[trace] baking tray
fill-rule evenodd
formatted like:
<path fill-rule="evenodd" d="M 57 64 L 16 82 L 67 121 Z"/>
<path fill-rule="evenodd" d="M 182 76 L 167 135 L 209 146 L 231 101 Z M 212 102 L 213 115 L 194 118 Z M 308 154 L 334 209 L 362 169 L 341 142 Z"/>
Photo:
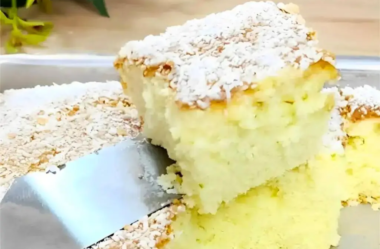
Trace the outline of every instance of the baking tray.
<path fill-rule="evenodd" d="M 20 55 L 11 56 L 4 55 L 0 57 L 0 92 L 10 89 L 30 88 L 39 85 L 49 85 L 53 83 L 60 84 L 74 81 L 85 82 L 96 81 L 101 82 L 109 80 L 118 80 L 119 78 L 113 66 L 114 56 L 80 55 L 66 55 L 44 56 Z M 362 205 L 357 207 L 352 207 L 343 209 L 340 221 L 340 232 L 342 238 L 339 249 L 380 249 L 380 212 L 373 211 L 369 206 Z M 342 56 L 337 59 L 338 63 L 338 67 L 341 71 L 342 77 L 341 86 L 350 86 L 354 87 L 366 84 L 371 85 L 380 89 L 380 57 L 348 57 Z M 26 217 L 26 219 L 33 219 L 33 217 Z"/>

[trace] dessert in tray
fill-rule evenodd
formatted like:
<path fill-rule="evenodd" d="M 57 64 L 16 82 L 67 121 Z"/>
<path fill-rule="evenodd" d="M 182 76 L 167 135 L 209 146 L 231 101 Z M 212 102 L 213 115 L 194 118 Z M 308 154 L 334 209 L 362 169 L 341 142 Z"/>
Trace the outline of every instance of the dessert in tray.
<path fill-rule="evenodd" d="M 380 192 L 380 167 L 374 158 L 377 153 L 375 144 L 379 136 L 378 91 L 368 86 L 357 89 L 322 88 L 326 84 L 339 79 L 333 54 L 317 47 L 316 33 L 307 27 L 296 6 L 263 2 L 249 2 L 230 11 L 210 15 L 202 19 L 189 21 L 183 25 L 169 28 L 163 34 L 129 42 L 121 49 L 115 65 L 121 75 L 124 91 L 131 97 L 144 121 L 143 133 L 155 143 L 164 147 L 176 162 L 160 180 L 165 189 L 185 194 L 179 210 L 163 237 L 141 234 L 141 240 L 128 240 L 128 232 L 141 227 L 140 222 L 114 235 L 114 242 L 106 241 L 110 246 L 123 245 L 127 248 L 145 248 L 146 242 L 156 248 L 184 249 L 189 248 L 251 248 L 326 249 L 339 244 L 338 221 L 341 207 L 358 203 L 372 203 L 374 208 L 378 208 Z M 156 224 L 152 217 L 146 224 Z M 127 242 L 115 242 L 126 237 Z"/>
<path fill-rule="evenodd" d="M 312 247 L 303 248 L 325 248 L 338 242 L 337 221 L 340 209 L 344 206 L 362 203 L 372 203 L 374 208 L 379 208 L 379 164 L 375 145 L 380 141 L 378 130 L 380 120 L 377 111 L 380 107 L 379 98 L 380 92 L 374 88 L 365 86 L 358 88 L 328 89 L 327 92 L 334 93 L 336 100 L 329 124 L 329 129 L 322 139 L 331 141 L 330 147 L 325 147 L 325 151 L 305 165 L 288 172 L 282 176 L 239 197 L 226 206 L 221 207 L 216 215 L 201 215 L 177 202 L 134 224 L 120 231 L 115 231 L 114 235 L 93 247 L 97 249 L 138 248 L 225 248 L 222 243 L 236 244 L 238 248 L 246 248 L 239 243 L 258 243 L 257 248 L 272 248 L 266 245 L 276 242 L 275 246 L 288 244 L 290 249 L 308 243 L 308 239 L 313 239 Z M 42 170 L 52 164 L 60 165 L 106 146 L 117 143 L 126 137 L 135 136 L 141 128 L 137 113 L 128 96 L 123 96 L 119 82 L 95 83 L 80 84 L 75 82 L 70 84 L 8 91 L 0 95 L 0 112 L 2 116 L 1 131 L 1 190 L 5 190 L 15 177 L 31 171 Z M 16 160 L 5 155 L 17 155 L 21 159 Z M 51 153 L 52 149 L 63 152 L 56 154 Z M 76 132 L 82 133 L 80 139 L 75 136 Z M 25 139 L 29 136 L 35 139 Z"/>
<path fill-rule="evenodd" d="M 181 26 L 168 28 L 166 32 L 158 36 L 148 36 L 144 40 L 128 42 L 121 50 L 115 65 L 122 78 L 122 88 L 117 82 L 74 84 L 8 91 L 0 95 L 1 138 L 0 163 L 0 197 L 15 177 L 37 170 L 42 170 L 52 164 L 61 164 L 138 134 L 140 130 L 156 144 L 165 147 L 176 162 L 159 181 L 167 191 L 182 193 L 184 198 L 119 231 L 91 248 L 96 249 L 190 249 L 326 249 L 339 244 L 338 219 L 342 208 L 363 203 L 372 205 L 375 210 L 380 207 L 380 164 L 378 160 L 380 136 L 380 91 L 370 86 L 339 88 L 334 82 L 340 79 L 333 54 L 318 48 L 315 32 L 306 27 L 297 6 L 264 2 L 249 2 L 232 10 L 190 21 Z"/>

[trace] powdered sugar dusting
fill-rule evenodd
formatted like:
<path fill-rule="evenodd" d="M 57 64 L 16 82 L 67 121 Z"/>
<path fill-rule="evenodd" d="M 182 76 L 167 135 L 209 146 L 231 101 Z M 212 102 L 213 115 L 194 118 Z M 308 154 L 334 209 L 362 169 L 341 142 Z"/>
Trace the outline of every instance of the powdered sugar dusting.
<path fill-rule="evenodd" d="M 380 107 L 380 91 L 373 87 L 368 85 L 358 87 L 354 88 L 346 87 L 341 89 L 343 96 L 347 97 L 348 101 L 348 105 L 349 104 L 351 108 L 351 112 L 353 112 L 359 108 L 363 107 L 363 106 L 370 109 L 376 109 Z"/>
<path fill-rule="evenodd" d="M 177 214 L 185 211 L 185 206 L 173 204 L 171 206 L 158 211 L 149 217 L 145 217 L 133 224 L 124 228 L 105 240 L 89 248 L 90 249 L 114 249 L 118 248 L 123 249 L 155 249 L 160 248 L 173 239 L 174 234 L 172 233 L 170 225 Z"/>
<path fill-rule="evenodd" d="M 139 133 L 141 124 L 137 111 L 131 104 L 128 98 L 123 93 L 119 82 L 98 83 L 94 82 L 84 83 L 75 82 L 71 84 L 58 85 L 6 91 L 0 95 L 0 200 L 16 177 L 22 176 L 31 171 L 45 171 L 91 153 L 104 147 L 116 144 L 127 136 L 135 136 Z"/>
<path fill-rule="evenodd" d="M 366 85 L 354 88 L 348 87 L 340 88 L 334 87 L 321 90 L 326 93 L 334 94 L 335 105 L 331 113 L 331 117 L 329 122 L 328 131 L 323 138 L 324 147 L 333 152 L 341 154 L 344 153 L 344 148 L 342 142 L 347 135 L 343 130 L 345 119 L 346 118 L 353 120 L 362 119 L 368 117 L 375 116 L 380 117 L 380 91 L 372 86 Z M 348 117 L 344 117 L 347 113 Z"/>
<path fill-rule="evenodd" d="M 314 31 L 305 27 L 303 18 L 297 13 L 299 7 L 292 5 L 276 4 L 272 2 L 249 2 L 236 7 L 232 10 L 210 15 L 202 19 L 190 20 L 183 25 L 168 28 L 165 33 L 158 36 L 147 36 L 144 40 L 128 42 L 119 53 L 119 58 L 124 58 L 127 66 L 132 64 L 158 68 L 156 74 L 166 76 L 170 82 L 171 88 L 177 90 L 176 100 L 187 105 L 195 105 L 201 108 L 207 108 L 211 100 L 222 100 L 229 99 L 232 90 L 243 90 L 255 87 L 258 81 L 269 76 L 274 76 L 281 69 L 287 66 L 293 66 L 297 68 L 306 69 L 309 65 L 322 59 L 334 63 L 334 59 L 327 53 L 315 47 L 317 43 Z"/>
<path fill-rule="evenodd" d="M 325 148 L 329 153 L 333 153 L 342 154 L 344 153 L 343 141 L 346 135 L 346 134 L 343 130 L 344 119 L 341 115 L 341 109 L 346 107 L 347 101 L 342 97 L 340 92 L 338 88 L 334 87 L 332 88 L 326 88 L 321 91 L 327 93 L 334 94 L 335 103 L 334 107 L 331 112 L 331 116 L 329 121 L 327 133 L 323 137 L 323 144 Z"/>

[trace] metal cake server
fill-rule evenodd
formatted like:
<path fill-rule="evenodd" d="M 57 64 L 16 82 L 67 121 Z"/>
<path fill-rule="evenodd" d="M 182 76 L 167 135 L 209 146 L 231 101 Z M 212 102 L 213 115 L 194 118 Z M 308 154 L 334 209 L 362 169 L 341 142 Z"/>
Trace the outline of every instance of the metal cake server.
<path fill-rule="evenodd" d="M 87 247 L 121 229 L 124 225 L 129 224 L 161 208 L 163 203 L 166 203 L 177 196 L 166 194 L 157 184 L 155 180 L 157 176 L 165 172 L 165 168 L 173 163 L 164 149 L 152 145 L 140 136 L 136 138 L 123 141 L 115 146 L 106 148 L 98 152 L 66 164 L 65 168 L 55 174 L 33 173 L 27 175 L 16 180 L 0 204 L 0 249 L 7 249 L 73 249 Z"/>

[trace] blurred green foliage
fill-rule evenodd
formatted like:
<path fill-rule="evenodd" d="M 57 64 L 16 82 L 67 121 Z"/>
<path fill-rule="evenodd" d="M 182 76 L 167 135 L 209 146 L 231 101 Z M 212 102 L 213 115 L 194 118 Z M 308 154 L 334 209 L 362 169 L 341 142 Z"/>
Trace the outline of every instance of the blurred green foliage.
<path fill-rule="evenodd" d="M 45 41 L 50 34 L 53 28 L 53 24 L 51 22 L 31 21 L 23 19 L 18 16 L 18 8 L 28 8 L 37 3 L 43 11 L 49 13 L 52 11 L 52 0 L 0 0 L 0 24 L 11 26 L 11 30 L 10 35 L 5 45 L 5 49 L 7 53 L 17 53 L 21 51 L 22 46 L 27 45 L 38 45 Z M 104 0 L 89 0 L 102 16 L 109 17 L 109 15 Z"/>

